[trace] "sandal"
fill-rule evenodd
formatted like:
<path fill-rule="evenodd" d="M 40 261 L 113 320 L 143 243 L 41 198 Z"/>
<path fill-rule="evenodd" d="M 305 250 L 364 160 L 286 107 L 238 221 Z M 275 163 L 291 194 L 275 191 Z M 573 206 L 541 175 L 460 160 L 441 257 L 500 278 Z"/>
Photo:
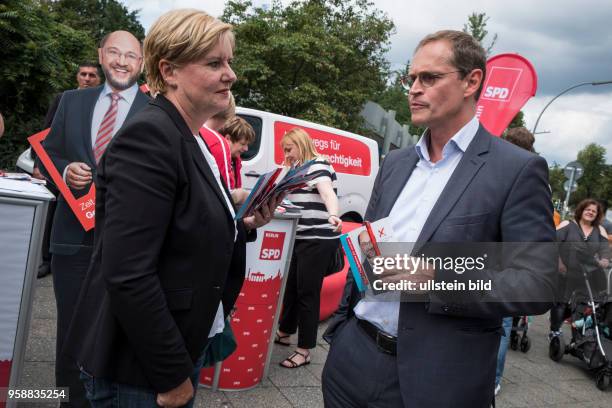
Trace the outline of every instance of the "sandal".
<path fill-rule="evenodd" d="M 289 334 L 287 334 L 283 336 L 279 335 L 277 331 L 275 338 L 274 343 L 277 344 L 284 346 L 289 346 L 291 345 L 290 341 L 286 342 L 282 340 L 284 339 L 289 339 L 291 335 Z"/>
<path fill-rule="evenodd" d="M 278 364 L 282 366 L 282 367 L 287 368 L 293 369 L 310 364 L 310 353 L 304 354 L 300 353 L 299 351 L 295 350 L 294 353 L 280 363 Z M 293 359 L 298 356 L 298 355 L 303 357 L 304 361 L 301 363 L 296 363 Z M 289 365 L 282 364 L 286 362 L 288 362 Z"/>

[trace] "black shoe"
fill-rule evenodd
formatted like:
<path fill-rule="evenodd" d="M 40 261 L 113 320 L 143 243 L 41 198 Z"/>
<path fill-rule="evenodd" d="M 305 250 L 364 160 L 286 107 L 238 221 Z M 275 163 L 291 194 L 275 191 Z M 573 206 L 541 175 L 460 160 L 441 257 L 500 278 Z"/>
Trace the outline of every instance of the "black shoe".
<path fill-rule="evenodd" d="M 50 274 L 51 272 L 49 263 L 43 262 L 40 266 L 37 273 L 37 278 L 42 278 Z"/>

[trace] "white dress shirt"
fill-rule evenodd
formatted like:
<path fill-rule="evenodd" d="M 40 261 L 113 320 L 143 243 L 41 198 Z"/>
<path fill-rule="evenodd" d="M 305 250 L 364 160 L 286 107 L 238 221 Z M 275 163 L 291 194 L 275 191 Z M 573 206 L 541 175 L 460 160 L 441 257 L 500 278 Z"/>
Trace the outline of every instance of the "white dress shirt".
<path fill-rule="evenodd" d="M 414 243 L 416 242 L 433 208 L 472 140 L 475 136 L 479 126 L 478 118 L 474 117 L 447 142 L 442 151 L 442 159 L 435 163 L 431 162 L 428 151 L 429 131 L 425 132 L 415 147 L 419 160 L 416 166 L 390 212 L 389 216 L 394 233 L 394 237 L 397 242 Z M 360 319 L 367 320 L 383 331 L 396 337 L 399 315 L 399 292 L 389 292 L 374 296 L 369 288 L 364 297 L 354 308 L 355 315 Z"/>
<path fill-rule="evenodd" d="M 237 232 L 235 216 L 235 212 L 232 204 L 231 197 L 228 196 L 221 182 L 221 178 L 219 169 L 214 158 L 206 146 L 203 139 L 200 135 L 194 135 L 195 138 L 204 156 L 204 157 L 212 171 L 215 179 L 220 189 L 234 221 L 235 231 L 234 241 L 236 240 Z M 220 302 L 210 331 L 207 338 L 212 338 L 217 334 L 223 332 L 225 325 L 222 302 Z"/>
<path fill-rule="evenodd" d="M 98 131 L 105 114 L 109 108 L 111 103 L 111 98 L 109 95 L 113 92 L 108 83 L 105 83 L 103 89 L 95 103 L 92 120 L 91 129 L 91 133 L 92 149 L 94 149 Z M 125 120 L 138 91 L 138 85 L 134 84 L 133 86 L 118 93 L 121 97 L 118 101 L 118 109 L 113 130 L 111 134 L 111 138 L 115 136 L 116 132 L 121 128 Z M 66 177 L 68 166 L 63 169 L 62 177 L 66 183 Z"/>
<path fill-rule="evenodd" d="M 92 149 L 95 145 L 96 139 L 99 128 L 105 115 L 111 104 L 111 99 L 110 95 L 113 91 L 107 82 L 106 82 L 102 91 L 97 100 L 94 108 L 91 126 L 91 131 Z M 118 93 L 121 97 L 118 101 L 116 118 L 114 127 L 112 133 L 112 138 L 123 124 L 138 92 L 138 86 L 136 83 L 129 88 Z"/>

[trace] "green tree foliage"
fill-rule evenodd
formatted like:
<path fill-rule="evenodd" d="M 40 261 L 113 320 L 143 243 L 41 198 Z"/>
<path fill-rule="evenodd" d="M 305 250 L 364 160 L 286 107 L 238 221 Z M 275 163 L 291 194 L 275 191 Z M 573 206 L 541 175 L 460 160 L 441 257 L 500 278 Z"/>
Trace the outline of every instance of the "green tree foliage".
<path fill-rule="evenodd" d="M 251 2 L 238 0 L 227 2 L 222 19 L 234 25 L 237 44 L 234 67 L 239 79 L 232 88 L 238 104 L 245 106 L 305 119 L 351 131 L 361 131 L 362 121 L 359 113 L 366 100 L 384 89 L 389 66 L 384 56 L 394 29 L 393 23 L 368 0 L 295 0 L 286 6 L 274 1 L 269 9 L 253 8 Z"/>
<path fill-rule="evenodd" d="M 497 34 L 494 34 L 490 44 L 487 47 L 484 42 L 486 37 L 488 36 L 488 32 L 486 29 L 487 23 L 489 19 L 486 15 L 486 13 L 478 13 L 474 12 L 468 16 L 468 22 L 464 24 L 463 31 L 472 35 L 474 38 L 478 40 L 486 51 L 487 55 L 490 55 L 493 48 L 498 38 Z"/>
<path fill-rule="evenodd" d="M 564 172 L 562 166 L 561 168 L 556 162 L 549 170 L 549 183 L 551 187 L 553 200 L 554 202 L 561 201 L 565 200 L 565 192 L 563 189 L 563 184 L 565 180 Z"/>
<path fill-rule="evenodd" d="M 139 10 L 131 11 L 117 0 L 52 0 L 48 2 L 50 8 L 56 17 L 62 22 L 72 28 L 88 32 L 92 37 L 97 45 L 104 35 L 117 30 L 123 30 L 128 31 L 135 35 L 138 39 L 143 40 L 145 35 L 144 28 L 138 20 L 138 16 Z"/>
<path fill-rule="evenodd" d="M 411 114 L 408 102 L 408 96 L 406 91 L 401 84 L 400 78 L 407 72 L 400 70 L 393 73 L 394 79 L 393 83 L 387 86 L 384 91 L 379 94 L 374 96 L 372 100 L 377 103 L 386 110 L 392 110 L 396 111 L 395 120 L 401 124 L 407 124 L 411 135 L 421 135 L 425 129 L 414 125 L 411 123 Z M 409 61 L 406 65 L 406 70 L 409 65 Z"/>
<path fill-rule="evenodd" d="M 27 147 L 26 137 L 40 130 L 51 97 L 61 90 L 74 87 L 77 62 L 92 58 L 95 54 L 93 41 L 85 32 L 74 29 L 55 20 L 46 5 L 34 0 L 9 0 L 0 5 L 0 93 L 0 109 L 6 121 L 6 134 L 0 141 L 0 168 L 10 168 L 14 165 L 17 155 Z"/>
<path fill-rule="evenodd" d="M 597 197 L 600 199 L 604 200 L 608 203 L 608 208 L 612 210 L 612 164 L 607 164 L 604 168 L 602 174 L 602 181 L 600 185 Z"/>
<path fill-rule="evenodd" d="M 6 134 L 0 141 L 0 168 L 13 168 L 19 153 L 29 147 L 26 138 L 40 130 L 50 101 L 58 92 L 74 88 L 76 84 L 75 75 L 79 63 L 86 61 L 97 61 L 97 42 L 104 34 L 120 29 L 131 31 L 140 38 L 144 38 L 144 29 L 137 20 L 137 12 L 128 10 L 115 0 L 71 0 L 49 1 L 27 0 L 5 0 L 0 5 L 0 88 L 0 110 L 5 118 Z"/>
<path fill-rule="evenodd" d="M 524 115 L 522 111 L 519 111 L 515 117 L 512 120 L 508 126 L 508 128 L 523 127 L 525 127 Z"/>
<path fill-rule="evenodd" d="M 611 182 L 609 175 L 609 166 L 605 164 L 606 148 L 595 143 L 591 143 L 579 152 L 577 156 L 577 161 L 581 163 L 584 168 L 584 174 L 577 182 L 577 191 L 570 196 L 570 204 L 574 205 L 585 198 L 610 199 L 610 191 L 612 187 L 609 183 Z"/>

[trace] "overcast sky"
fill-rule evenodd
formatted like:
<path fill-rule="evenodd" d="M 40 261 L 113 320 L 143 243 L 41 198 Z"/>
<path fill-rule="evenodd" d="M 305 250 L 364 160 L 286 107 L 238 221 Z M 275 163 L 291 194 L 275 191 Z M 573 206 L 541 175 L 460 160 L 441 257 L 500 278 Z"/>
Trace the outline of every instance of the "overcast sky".
<path fill-rule="evenodd" d="M 388 59 L 393 66 L 403 64 L 410 58 L 415 46 L 424 35 L 440 29 L 462 29 L 468 15 L 474 12 L 485 12 L 490 17 L 487 28 L 490 34 L 499 34 L 491 55 L 509 52 L 516 52 L 527 58 L 534 66 L 538 75 L 538 89 L 536 95 L 523 108 L 527 125 L 531 131 L 537 117 L 547 102 L 563 90 L 578 83 L 595 81 L 612 80 L 612 0 L 538 0 L 493 1 L 475 0 L 461 2 L 445 0 L 423 1 L 373 0 L 375 7 L 387 13 L 395 23 L 397 33 L 392 36 Z M 608 164 L 612 164 L 612 85 L 594 86 L 588 85 L 576 89 L 556 100 L 543 115 L 537 130 L 551 132 L 536 135 L 536 149 L 551 165 L 555 162 L 563 166 L 576 158 L 576 153 L 590 143 L 595 142 L 606 147 Z M 132 10 L 139 9 L 141 22 L 146 30 L 164 12 L 174 8 L 192 7 L 202 9 L 215 16 L 220 16 L 225 0 L 162 0 L 121 0 Z M 267 1 L 255 0 L 254 5 L 262 4 Z"/>

